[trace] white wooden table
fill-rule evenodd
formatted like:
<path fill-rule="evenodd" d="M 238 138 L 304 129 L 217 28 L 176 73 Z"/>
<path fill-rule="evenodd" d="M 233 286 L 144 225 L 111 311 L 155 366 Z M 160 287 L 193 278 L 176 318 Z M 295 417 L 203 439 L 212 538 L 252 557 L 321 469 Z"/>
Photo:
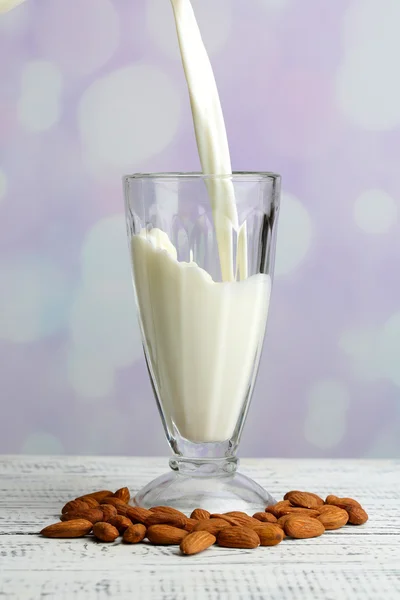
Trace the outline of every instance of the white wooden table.
<path fill-rule="evenodd" d="M 400 600 L 400 461 L 306 460 L 242 460 L 241 470 L 255 478 L 279 499 L 290 489 L 304 489 L 326 495 L 330 493 L 359 498 L 371 517 L 363 527 L 348 527 L 312 540 L 286 540 L 277 547 L 252 550 L 233 550 L 214 547 L 195 557 L 181 557 L 177 547 L 156 547 L 145 544 L 134 546 L 96 543 L 87 539 L 57 540 L 40 538 L 37 533 L 43 526 L 56 521 L 61 506 L 68 500 L 90 490 L 128 486 L 134 491 L 167 469 L 167 459 L 146 458 L 18 457 L 2 456 L 0 460 L 0 597 L 8 600 L 67 599 L 103 600 L 113 598 L 172 600 L 237 600 L 311 600 L 315 598 L 327 600 Z"/>

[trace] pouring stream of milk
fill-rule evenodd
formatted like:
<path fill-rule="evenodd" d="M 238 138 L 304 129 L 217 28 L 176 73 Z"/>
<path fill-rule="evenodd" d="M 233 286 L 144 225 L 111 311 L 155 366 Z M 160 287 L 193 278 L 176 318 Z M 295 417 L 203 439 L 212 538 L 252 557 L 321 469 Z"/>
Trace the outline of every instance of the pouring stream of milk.
<path fill-rule="evenodd" d="M 246 233 L 244 225 L 239 231 L 239 226 L 233 185 L 230 177 L 232 173 L 229 149 L 223 114 L 213 72 L 190 1 L 191 0 L 171 0 L 183 66 L 187 82 L 199 156 L 204 174 L 228 176 L 206 180 L 211 202 L 220 258 L 222 278 L 226 281 L 234 280 L 232 237 L 232 229 L 238 231 L 238 244 L 237 261 L 241 279 L 247 278 L 247 260 L 245 244 Z"/>

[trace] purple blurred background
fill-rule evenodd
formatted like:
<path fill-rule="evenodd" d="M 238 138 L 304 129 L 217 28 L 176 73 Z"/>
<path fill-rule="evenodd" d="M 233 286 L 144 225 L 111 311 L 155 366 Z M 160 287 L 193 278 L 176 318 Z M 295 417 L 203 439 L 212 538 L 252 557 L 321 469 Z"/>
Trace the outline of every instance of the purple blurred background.
<path fill-rule="evenodd" d="M 124 172 L 199 169 L 186 86 L 178 52 L 169 0 L 29 0 L 0 17 L 0 378 L 1 386 L 0 453 L 163 454 L 169 453 L 147 377 L 136 319 L 125 235 L 121 178 Z M 398 74 L 400 4 L 399 0 L 303 0 L 192 0 L 215 71 L 225 115 L 233 166 L 237 170 L 273 170 L 283 174 L 283 193 L 275 284 L 260 374 L 240 451 L 243 456 L 400 457 L 400 238 L 399 215 L 400 81 Z"/>

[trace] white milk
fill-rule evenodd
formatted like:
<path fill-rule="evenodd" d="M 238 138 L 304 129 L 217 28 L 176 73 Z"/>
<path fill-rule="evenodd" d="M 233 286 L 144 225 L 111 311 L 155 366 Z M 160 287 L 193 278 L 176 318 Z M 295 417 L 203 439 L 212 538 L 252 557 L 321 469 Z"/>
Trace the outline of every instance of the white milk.
<path fill-rule="evenodd" d="M 210 276 L 195 263 L 178 262 L 176 250 L 165 233 L 156 229 L 132 237 L 132 259 L 135 285 L 142 323 L 142 330 L 150 360 L 150 367 L 169 428 L 192 442 L 222 442 L 232 437 L 254 374 L 263 339 L 269 304 L 271 281 L 268 275 L 258 274 L 247 278 L 246 223 L 239 227 L 233 185 L 229 150 L 223 116 L 213 72 L 189 0 L 172 0 L 182 60 L 188 86 L 199 155 L 204 173 L 229 176 L 207 181 L 217 239 L 223 282 L 214 282 Z M 232 230 L 238 232 L 237 265 L 233 265 Z M 235 280 L 238 271 L 240 281 Z"/>
<path fill-rule="evenodd" d="M 181 436 L 194 442 L 218 442 L 226 440 L 232 436 L 245 400 L 262 345 L 268 310 L 271 286 L 270 276 L 258 274 L 240 282 L 214 282 L 208 273 L 195 263 L 177 262 L 175 249 L 164 232 L 154 229 L 149 233 L 132 237 L 132 258 L 136 291 L 142 322 L 142 330 L 150 360 L 150 366 L 168 424 L 172 431 L 178 430 Z"/>

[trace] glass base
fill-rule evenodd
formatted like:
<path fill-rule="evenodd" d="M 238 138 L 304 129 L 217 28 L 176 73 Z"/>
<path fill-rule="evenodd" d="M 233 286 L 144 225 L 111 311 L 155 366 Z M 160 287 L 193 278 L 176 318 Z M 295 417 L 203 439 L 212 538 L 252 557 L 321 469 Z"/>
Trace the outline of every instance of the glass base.
<path fill-rule="evenodd" d="M 264 511 L 267 506 L 276 502 L 272 496 L 263 488 L 249 477 L 236 472 L 237 458 L 220 461 L 188 461 L 184 459 L 171 459 L 170 465 L 173 470 L 153 480 L 137 493 L 133 501 L 135 505 L 147 508 L 163 505 L 174 507 L 188 515 L 196 508 L 202 508 L 214 513 L 220 513 L 237 510 L 252 514 L 259 511 Z"/>

